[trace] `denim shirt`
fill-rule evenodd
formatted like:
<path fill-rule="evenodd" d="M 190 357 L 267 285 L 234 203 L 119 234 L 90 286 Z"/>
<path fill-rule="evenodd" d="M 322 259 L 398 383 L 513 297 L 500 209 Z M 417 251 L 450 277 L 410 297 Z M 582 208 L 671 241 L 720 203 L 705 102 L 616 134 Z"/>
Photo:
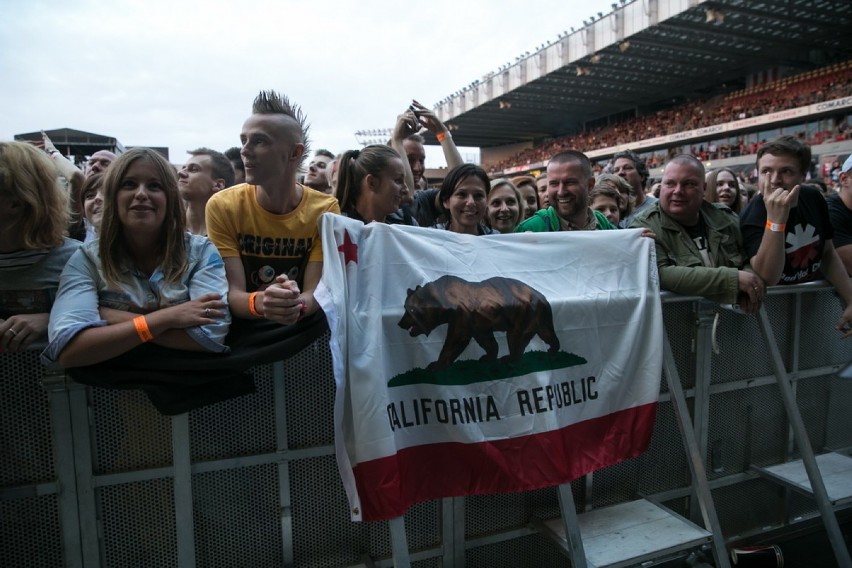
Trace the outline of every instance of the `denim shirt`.
<path fill-rule="evenodd" d="M 134 268 L 127 268 L 120 273 L 118 287 L 108 285 L 103 273 L 96 240 L 85 244 L 71 258 L 60 276 L 59 290 L 51 312 L 48 333 L 49 344 L 41 356 L 45 363 L 56 362 L 60 353 L 76 334 L 86 328 L 108 325 L 100 317 L 98 309 L 104 307 L 141 314 L 145 314 L 192 300 L 208 293 L 219 293 L 223 302 L 227 303 L 228 286 L 223 261 L 215 246 L 205 237 L 186 233 L 187 269 L 176 284 L 165 281 L 163 270 L 159 266 L 149 278 Z M 224 343 L 231 321 L 230 313 L 225 309 L 226 315 L 212 324 L 187 328 L 185 332 L 201 346 L 211 352 L 226 352 L 230 350 Z"/>

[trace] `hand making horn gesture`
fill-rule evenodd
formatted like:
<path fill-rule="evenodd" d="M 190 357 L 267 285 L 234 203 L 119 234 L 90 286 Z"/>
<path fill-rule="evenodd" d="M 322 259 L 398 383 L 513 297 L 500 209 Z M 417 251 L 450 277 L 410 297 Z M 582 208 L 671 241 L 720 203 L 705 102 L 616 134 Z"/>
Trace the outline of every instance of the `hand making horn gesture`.
<path fill-rule="evenodd" d="M 767 213 L 767 219 L 768 223 L 778 224 L 782 225 L 786 224 L 789 214 L 791 208 L 797 204 L 800 187 L 798 184 L 789 190 L 782 186 L 773 188 L 772 177 L 771 171 L 760 175 L 759 184 L 760 190 L 763 197 Z"/>

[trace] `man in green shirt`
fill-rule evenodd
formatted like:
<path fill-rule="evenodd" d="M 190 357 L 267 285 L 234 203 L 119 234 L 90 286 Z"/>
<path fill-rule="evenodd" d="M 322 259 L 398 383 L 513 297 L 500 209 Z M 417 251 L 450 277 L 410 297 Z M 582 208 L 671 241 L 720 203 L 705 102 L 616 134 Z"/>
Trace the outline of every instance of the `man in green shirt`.
<path fill-rule="evenodd" d="M 550 159 L 547 168 L 547 195 L 550 206 L 541 210 L 518 226 L 514 232 L 539 232 L 608 229 L 617 229 L 603 215 L 589 207 L 589 192 L 594 186 L 594 178 L 590 162 L 587 156 L 580 151 L 568 150 L 557 154 Z"/>

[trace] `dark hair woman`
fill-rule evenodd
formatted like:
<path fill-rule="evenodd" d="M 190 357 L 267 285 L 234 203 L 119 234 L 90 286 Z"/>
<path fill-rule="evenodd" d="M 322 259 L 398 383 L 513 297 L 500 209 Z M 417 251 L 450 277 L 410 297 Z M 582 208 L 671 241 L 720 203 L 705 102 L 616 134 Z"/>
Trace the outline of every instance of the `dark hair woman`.
<path fill-rule="evenodd" d="M 490 181 L 486 173 L 481 167 L 471 164 L 463 164 L 450 170 L 444 180 L 436 199 L 443 221 L 434 227 L 461 233 L 476 235 L 492 234 L 497 232 L 483 224 L 487 209 L 487 198 L 490 188 Z"/>

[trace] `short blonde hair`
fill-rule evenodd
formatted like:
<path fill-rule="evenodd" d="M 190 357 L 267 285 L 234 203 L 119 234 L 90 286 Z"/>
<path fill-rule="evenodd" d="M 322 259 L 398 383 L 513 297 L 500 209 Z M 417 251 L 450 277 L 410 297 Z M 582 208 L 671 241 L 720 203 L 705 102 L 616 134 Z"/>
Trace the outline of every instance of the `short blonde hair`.
<path fill-rule="evenodd" d="M 44 152 L 27 143 L 15 142 L 0 142 L 0 194 L 22 205 L 22 213 L 19 219 L 13 222 L 14 231 L 22 236 L 24 249 L 28 250 L 59 247 L 62 243 L 70 222 L 69 198 L 60 185 L 56 168 Z"/>

